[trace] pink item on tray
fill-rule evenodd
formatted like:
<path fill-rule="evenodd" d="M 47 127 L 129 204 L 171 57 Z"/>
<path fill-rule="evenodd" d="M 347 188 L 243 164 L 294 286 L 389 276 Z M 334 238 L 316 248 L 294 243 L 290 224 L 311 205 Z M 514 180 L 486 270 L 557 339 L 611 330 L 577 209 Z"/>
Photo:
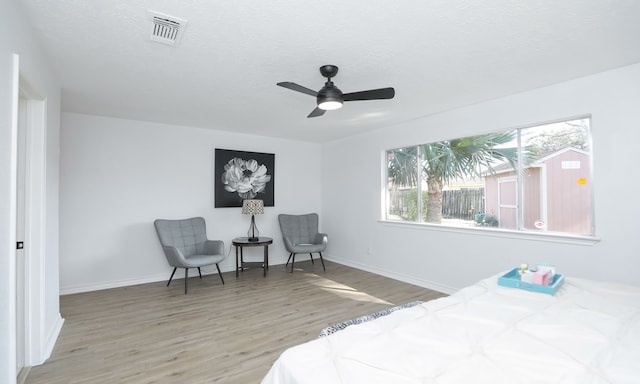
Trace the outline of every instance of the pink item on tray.
<path fill-rule="evenodd" d="M 533 279 L 533 283 L 536 284 L 548 286 L 550 282 L 550 276 L 551 274 L 549 270 L 545 270 L 547 271 L 538 271 L 534 273 Z"/>

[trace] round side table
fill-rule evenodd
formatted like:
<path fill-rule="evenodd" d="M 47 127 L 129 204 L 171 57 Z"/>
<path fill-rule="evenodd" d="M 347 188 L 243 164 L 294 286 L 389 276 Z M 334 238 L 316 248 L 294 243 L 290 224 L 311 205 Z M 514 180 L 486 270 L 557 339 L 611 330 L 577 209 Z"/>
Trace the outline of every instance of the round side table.
<path fill-rule="evenodd" d="M 239 270 L 244 270 L 244 266 L 250 264 L 255 264 L 257 263 L 244 262 L 243 255 L 243 247 L 251 247 L 264 246 L 264 259 L 262 264 L 263 272 L 263 277 L 265 277 L 268 269 L 268 247 L 273 243 L 273 239 L 269 237 L 259 237 L 257 241 L 249 241 L 249 237 L 237 237 L 232 240 L 232 245 L 235 246 L 236 262 L 236 277 L 240 276 L 239 275 Z"/>

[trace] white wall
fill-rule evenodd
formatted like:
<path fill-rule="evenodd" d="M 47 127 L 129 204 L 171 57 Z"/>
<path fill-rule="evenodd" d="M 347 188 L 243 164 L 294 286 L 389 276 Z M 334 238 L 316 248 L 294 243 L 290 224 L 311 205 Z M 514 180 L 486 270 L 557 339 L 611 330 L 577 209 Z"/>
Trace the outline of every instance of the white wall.
<path fill-rule="evenodd" d="M 552 262 L 566 275 L 639 284 L 640 241 L 635 224 L 640 214 L 640 206 L 632 201 L 640 194 L 640 182 L 634 177 L 635 151 L 630 145 L 640 141 L 640 133 L 635 112 L 640 102 L 640 64 L 428 117 L 385 129 L 321 145 L 228 133 L 211 130 L 74 114 L 63 114 L 61 169 L 61 292 L 68 293 L 166 279 L 170 271 L 163 257 L 151 223 L 157 217 L 177 218 L 199 215 L 207 218 L 209 237 L 229 240 L 245 233 L 250 219 L 241 215 L 238 208 L 213 208 L 213 148 L 276 153 L 276 206 L 257 218 L 262 233 L 276 238 L 270 252 L 272 264 L 284 263 L 286 254 L 278 234 L 277 213 L 321 211 L 321 228 L 331 235 L 326 258 L 447 292 L 449 292 L 521 263 Z M 596 230 L 599 241 L 591 245 L 443 230 L 426 226 L 405 226 L 380 222 L 382 188 L 381 156 L 386 149 L 530 125 L 591 113 L 594 145 L 594 178 Z M 234 270 L 234 257 L 230 257 L 221 265 L 224 271 Z"/>
<path fill-rule="evenodd" d="M 233 237 L 246 236 L 251 217 L 241 214 L 240 208 L 214 208 L 214 148 L 275 153 L 275 207 L 265 207 L 265 214 L 255 217 L 261 235 L 275 238 L 269 250 L 270 264 L 284 263 L 287 255 L 281 241 L 277 218 L 278 213 L 304 213 L 321 211 L 321 145 L 212 130 L 76 114 L 64 113 L 62 117 L 61 147 L 60 246 L 60 285 L 62 294 L 168 279 L 171 271 L 162 252 L 152 222 L 158 218 L 182 218 L 201 216 L 206 219 L 208 238 L 224 240 L 228 250 Z M 220 266 L 223 272 L 235 269 L 235 257 L 233 252 Z M 263 248 L 246 248 L 245 256 L 261 258 Z M 207 273 L 215 272 L 214 267 L 202 270 Z M 184 275 L 181 271 L 176 273 L 178 278 Z"/>
<path fill-rule="evenodd" d="M 640 64 L 544 88 L 423 118 L 397 126 L 327 144 L 323 148 L 323 206 L 325 230 L 332 235 L 332 256 L 338 261 L 445 291 L 451 291 L 522 263 L 550 262 L 557 265 L 561 273 L 571 276 L 640 284 L 640 237 L 639 233 L 640 205 L 636 200 L 640 193 L 640 182 L 637 177 L 640 103 Z M 525 126 L 585 114 L 592 115 L 596 231 L 600 241 L 594 245 L 571 244 L 445 231 L 423 226 L 408 227 L 379 222 L 381 201 L 381 154 L 387 149 Z M 348 158 L 332 154 L 349 154 Z"/>
<path fill-rule="evenodd" d="M 44 222 L 45 263 L 36 278 L 41 289 L 38 294 L 38 318 L 33 321 L 38 324 L 38 329 L 34 330 L 37 340 L 32 340 L 40 345 L 32 349 L 46 353 L 55 340 L 61 324 L 58 295 L 58 154 L 60 98 L 59 93 L 59 86 L 47 64 L 43 51 L 33 38 L 28 23 L 16 0 L 0 2 L 0 98 L 0 309 L 0 382 L 7 383 L 16 382 L 15 357 L 15 273 L 12 260 L 15 256 L 15 211 L 13 197 L 15 193 L 15 130 L 12 123 L 12 99 L 16 90 L 12 83 L 13 63 L 12 54 L 18 54 L 20 74 L 38 94 L 45 98 L 46 112 L 45 122 L 46 136 L 44 160 L 45 175 Z M 43 359 L 48 356 L 38 356 L 36 360 Z M 47 342 L 49 346 L 41 345 Z"/>

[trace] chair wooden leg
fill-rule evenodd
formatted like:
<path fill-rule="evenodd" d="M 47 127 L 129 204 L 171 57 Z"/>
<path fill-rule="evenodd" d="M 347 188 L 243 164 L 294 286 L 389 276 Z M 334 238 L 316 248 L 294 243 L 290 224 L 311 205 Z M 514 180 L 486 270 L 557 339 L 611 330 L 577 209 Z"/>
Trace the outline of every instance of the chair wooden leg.
<path fill-rule="evenodd" d="M 309 253 L 312 263 L 313 265 L 314 263 L 313 257 L 312 253 Z"/>
<path fill-rule="evenodd" d="M 175 273 L 177 269 L 177 267 L 174 267 L 173 271 L 167 284 L 168 287 L 169 285 L 170 284 Z"/>
<path fill-rule="evenodd" d="M 291 273 L 293 273 L 295 260 L 295 253 L 292 253 L 292 262 Z"/>
<path fill-rule="evenodd" d="M 201 270 L 200 267 L 198 267 L 199 277 L 202 278 Z"/>
<path fill-rule="evenodd" d="M 224 280 L 220 269 L 218 264 L 216 264 L 216 267 L 218 271 L 219 275 L 223 285 L 224 285 Z"/>
<path fill-rule="evenodd" d="M 318 252 L 323 266 L 323 270 L 326 271 L 325 265 L 323 259 L 321 252 Z"/>
<path fill-rule="evenodd" d="M 188 268 L 185 268 L 185 295 L 187 294 L 187 290 L 188 276 Z"/>

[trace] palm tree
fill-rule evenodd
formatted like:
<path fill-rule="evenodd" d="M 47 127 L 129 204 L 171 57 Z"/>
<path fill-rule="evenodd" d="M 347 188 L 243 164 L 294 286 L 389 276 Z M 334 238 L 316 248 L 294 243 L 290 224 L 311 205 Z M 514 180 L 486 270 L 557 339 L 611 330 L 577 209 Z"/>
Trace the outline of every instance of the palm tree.
<path fill-rule="evenodd" d="M 391 151 L 387 158 L 387 173 L 390 180 L 396 186 L 416 186 L 418 182 L 417 161 L 417 147 L 407 147 Z"/>
<path fill-rule="evenodd" d="M 422 172 L 425 176 L 428 190 L 426 223 L 441 223 L 442 217 L 442 190 L 444 185 L 452 180 L 462 178 L 481 177 L 488 172 L 494 173 L 493 166 L 498 162 L 509 162 L 514 168 L 517 157 L 517 147 L 502 147 L 515 139 L 516 131 L 505 132 L 474 136 L 422 145 L 421 147 L 423 156 L 422 165 Z"/>
<path fill-rule="evenodd" d="M 454 179 L 485 176 L 487 172 L 494 174 L 493 166 L 499 162 L 507 162 L 514 166 L 517 159 L 517 147 L 504 147 L 515 139 L 516 131 L 510 131 L 469 137 L 427 144 L 420 146 L 422 157 L 420 161 L 421 177 L 425 179 L 428 192 L 426 222 L 431 223 L 441 223 L 442 217 L 442 190 L 444 185 Z M 388 175 L 394 185 L 416 186 L 418 181 L 417 172 L 418 165 L 416 151 L 416 147 L 394 150 L 392 158 L 388 163 L 389 171 Z"/>
<path fill-rule="evenodd" d="M 399 203 L 394 197 L 398 191 L 398 187 L 407 187 L 415 189 L 419 182 L 417 155 L 417 147 L 406 147 L 389 151 L 387 155 L 387 170 L 388 180 L 393 188 L 392 192 L 392 201 Z M 391 209 L 389 213 L 393 213 L 405 216 L 406 212 L 401 211 L 402 206 L 406 208 L 402 202 L 398 205 Z"/>

